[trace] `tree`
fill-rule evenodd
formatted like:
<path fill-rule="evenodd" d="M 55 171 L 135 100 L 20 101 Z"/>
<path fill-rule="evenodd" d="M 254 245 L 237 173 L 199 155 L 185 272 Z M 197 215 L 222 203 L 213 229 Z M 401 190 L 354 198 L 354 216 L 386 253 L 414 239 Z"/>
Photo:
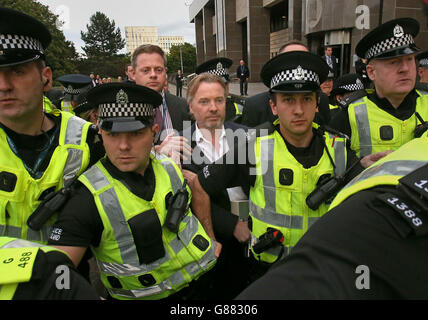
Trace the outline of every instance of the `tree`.
<path fill-rule="evenodd" d="M 122 39 L 120 29 L 116 28 L 114 20 L 110 20 L 106 15 L 100 12 L 97 12 L 90 17 L 90 24 L 86 24 L 87 32 L 81 31 L 81 37 L 86 45 L 82 48 L 88 58 L 103 57 L 111 57 L 117 54 L 125 45 L 125 40 Z"/>
<path fill-rule="evenodd" d="M 19 11 L 32 16 L 41 21 L 49 30 L 52 36 L 52 42 L 46 50 L 45 52 L 47 65 L 48 65 L 52 68 L 54 75 L 54 79 L 62 75 L 77 72 L 74 63 L 78 56 L 73 43 L 66 40 L 63 32 L 56 27 L 62 23 L 58 21 L 58 16 L 51 12 L 48 7 L 32 0 L 0 0 L 0 7 L 7 7 Z"/>
<path fill-rule="evenodd" d="M 176 45 L 172 46 L 168 55 L 167 54 L 168 66 L 168 72 L 173 73 L 178 71 L 178 69 L 181 69 L 180 48 L 181 46 L 181 52 L 183 63 L 183 73 L 193 73 L 196 68 L 196 48 L 191 44 L 186 42 L 183 46 Z"/>

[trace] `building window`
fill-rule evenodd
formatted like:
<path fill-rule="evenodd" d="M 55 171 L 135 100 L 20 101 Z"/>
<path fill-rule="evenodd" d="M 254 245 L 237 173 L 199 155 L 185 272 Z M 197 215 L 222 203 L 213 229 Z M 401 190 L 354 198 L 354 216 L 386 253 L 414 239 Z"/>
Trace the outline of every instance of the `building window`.
<path fill-rule="evenodd" d="M 274 32 L 289 28 L 288 27 L 288 1 L 284 1 L 270 8 L 270 33 Z"/>

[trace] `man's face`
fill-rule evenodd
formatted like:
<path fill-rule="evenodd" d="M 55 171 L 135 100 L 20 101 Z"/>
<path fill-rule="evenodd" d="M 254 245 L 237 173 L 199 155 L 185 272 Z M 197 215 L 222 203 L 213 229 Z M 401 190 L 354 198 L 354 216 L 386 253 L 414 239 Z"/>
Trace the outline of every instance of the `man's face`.
<path fill-rule="evenodd" d="M 428 68 L 424 67 L 419 67 L 418 69 L 418 73 L 420 77 L 420 82 L 424 83 L 428 83 Z"/>
<path fill-rule="evenodd" d="M 303 136 L 312 131 L 312 123 L 314 119 L 317 108 L 316 92 L 311 92 L 309 93 L 274 93 L 276 96 L 276 104 L 271 99 L 270 102 L 271 108 L 274 115 L 278 115 L 280 121 L 281 131 L 286 133 L 291 136 Z"/>
<path fill-rule="evenodd" d="M 190 111 L 194 116 L 199 128 L 210 129 L 220 129 L 224 123 L 226 106 L 225 92 L 222 86 L 218 83 L 211 83 L 201 82 L 193 100 L 189 104 Z"/>
<path fill-rule="evenodd" d="M 7 121 L 18 121 L 27 117 L 32 117 L 34 114 L 42 111 L 43 101 L 43 92 L 50 90 L 52 81 L 52 73 L 50 67 L 45 67 L 41 71 L 35 62 L 30 62 L 24 64 L 8 67 L 4 67 L 0 68 L 0 119 L 4 119 Z M 51 81 L 45 85 L 48 79 Z"/>
<path fill-rule="evenodd" d="M 240 60 L 240 64 L 241 66 L 244 65 L 244 61 L 242 60 Z"/>
<path fill-rule="evenodd" d="M 332 79 L 328 79 L 320 85 L 322 92 L 329 96 L 333 88 L 333 81 Z"/>
<path fill-rule="evenodd" d="M 328 47 L 330 48 L 326 48 L 325 53 L 325 55 L 330 56 L 331 56 L 333 52 L 332 48 Z"/>
<path fill-rule="evenodd" d="M 148 127 L 137 131 L 131 132 L 113 133 L 100 129 L 100 131 L 107 156 L 114 166 L 123 172 L 134 172 L 143 174 L 149 162 L 149 157 L 151 150 L 154 136 L 157 132 L 157 124 L 152 127 Z"/>
<path fill-rule="evenodd" d="M 367 74 L 374 84 L 377 92 L 381 97 L 391 97 L 397 95 L 406 95 L 415 87 L 416 79 L 416 62 L 413 54 L 404 56 L 388 59 L 375 59 L 369 62 L 367 66 Z"/>
<path fill-rule="evenodd" d="M 137 56 L 136 63 L 136 67 L 132 74 L 136 84 L 148 87 L 160 93 L 164 86 L 166 79 L 167 69 L 164 65 L 164 60 L 159 54 L 155 53 L 147 54 L 149 53 L 143 53 Z"/>

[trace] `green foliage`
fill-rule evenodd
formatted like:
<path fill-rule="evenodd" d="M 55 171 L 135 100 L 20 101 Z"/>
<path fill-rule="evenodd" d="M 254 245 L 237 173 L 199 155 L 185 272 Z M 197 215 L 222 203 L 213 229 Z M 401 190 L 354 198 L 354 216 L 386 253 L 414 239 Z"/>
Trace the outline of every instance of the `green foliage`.
<path fill-rule="evenodd" d="M 49 30 L 52 36 L 52 41 L 46 52 L 46 63 L 52 68 L 54 75 L 54 79 L 62 75 L 77 72 L 74 63 L 78 56 L 73 43 L 66 40 L 62 31 L 56 26 L 61 24 L 58 19 L 58 16 L 52 13 L 47 6 L 45 6 L 33 0 L 0 0 L 0 7 L 7 7 L 25 13 L 34 17 L 44 23 Z"/>
<path fill-rule="evenodd" d="M 97 12 L 90 17 L 90 23 L 86 25 L 87 31 L 86 33 L 81 30 L 81 37 L 86 45 L 82 48 L 89 60 L 90 59 L 104 57 L 110 57 L 116 55 L 125 45 L 125 40 L 122 39 L 120 29 L 116 28 L 114 20 L 110 20 L 106 15 L 100 12 Z"/>
<path fill-rule="evenodd" d="M 85 74 L 89 74 L 92 72 L 96 75 L 98 74 L 102 77 L 109 77 L 116 78 L 120 75 L 123 79 L 126 75 L 125 74 L 126 65 L 130 63 L 130 55 L 116 55 L 109 57 L 103 57 L 83 59 L 76 60 L 76 66 L 80 73 Z"/>
<path fill-rule="evenodd" d="M 196 68 L 196 48 L 191 44 L 186 42 L 181 48 L 183 65 L 183 73 L 189 74 L 194 72 Z M 168 73 L 174 73 L 181 69 L 180 50 L 180 46 L 175 45 L 172 46 L 168 55 L 167 54 L 168 66 Z"/>

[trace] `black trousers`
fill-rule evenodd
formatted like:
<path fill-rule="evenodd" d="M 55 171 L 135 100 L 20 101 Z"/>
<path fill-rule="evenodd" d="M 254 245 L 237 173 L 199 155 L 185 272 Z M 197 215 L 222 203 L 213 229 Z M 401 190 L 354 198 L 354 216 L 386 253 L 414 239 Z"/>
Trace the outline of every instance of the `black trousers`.
<path fill-rule="evenodd" d="M 181 97 L 182 97 L 182 86 L 176 86 L 176 96 Z"/>
<path fill-rule="evenodd" d="M 241 79 L 240 82 L 240 94 L 243 95 L 247 95 L 248 87 L 248 81 L 244 79 Z"/>

